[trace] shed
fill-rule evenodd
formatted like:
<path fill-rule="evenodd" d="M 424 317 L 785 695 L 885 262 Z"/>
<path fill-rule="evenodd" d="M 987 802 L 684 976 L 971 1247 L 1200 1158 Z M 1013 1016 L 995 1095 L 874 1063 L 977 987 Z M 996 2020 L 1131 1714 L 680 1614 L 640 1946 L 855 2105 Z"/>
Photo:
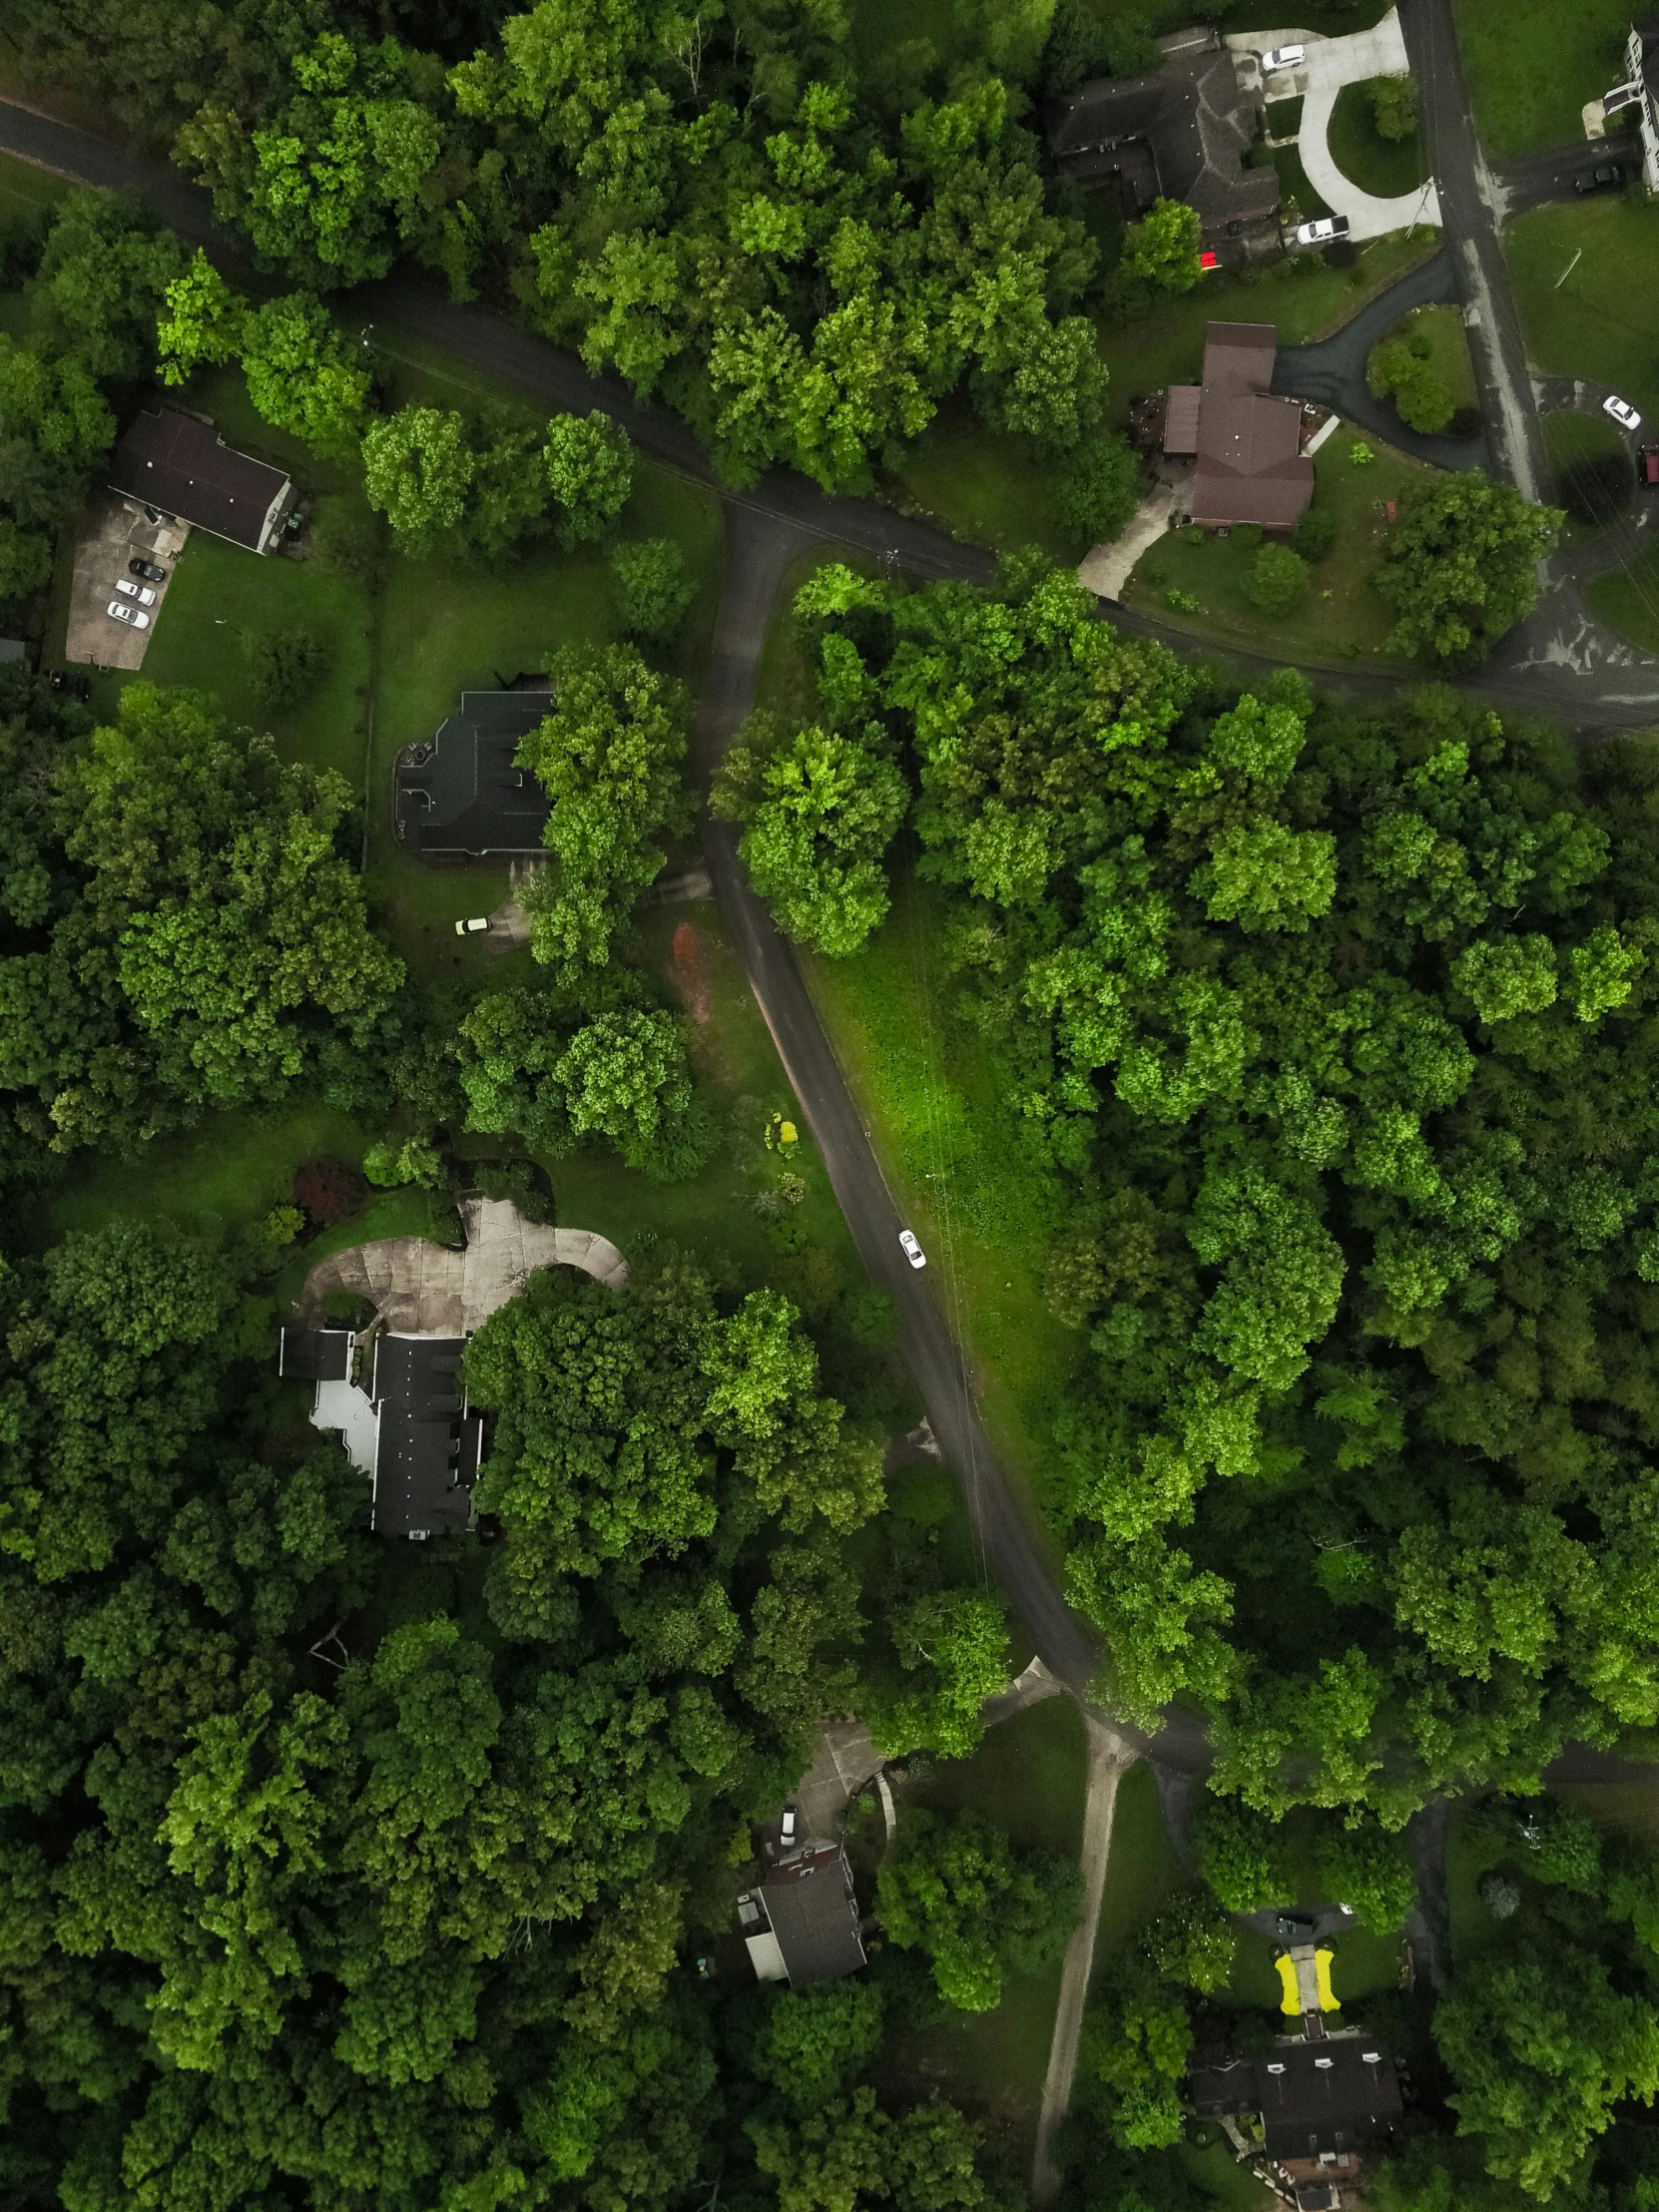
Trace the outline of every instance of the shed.
<path fill-rule="evenodd" d="M 116 447 L 108 483 L 113 491 L 259 554 L 268 553 L 279 534 L 293 487 L 284 472 L 226 444 L 212 423 L 174 409 L 141 412 Z"/>

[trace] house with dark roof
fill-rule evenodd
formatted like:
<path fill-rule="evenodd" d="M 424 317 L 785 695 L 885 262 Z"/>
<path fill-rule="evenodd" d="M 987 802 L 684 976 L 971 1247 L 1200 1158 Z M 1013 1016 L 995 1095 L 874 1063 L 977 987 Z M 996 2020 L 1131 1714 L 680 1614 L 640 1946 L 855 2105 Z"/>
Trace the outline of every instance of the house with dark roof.
<path fill-rule="evenodd" d="M 109 486 L 115 493 L 255 552 L 267 554 L 278 538 L 291 501 L 292 483 L 280 470 L 227 445 L 212 423 L 174 409 L 142 412 L 123 435 L 112 460 Z"/>
<path fill-rule="evenodd" d="M 545 682 L 508 689 L 462 693 L 459 709 L 431 737 L 403 748 L 394 765 L 394 823 L 398 840 L 421 857 L 456 860 L 542 852 L 549 804 L 534 774 L 516 765 L 519 745 L 547 716 L 551 696 Z"/>
<path fill-rule="evenodd" d="M 758 1980 L 784 1980 L 795 1987 L 840 1978 L 859 1969 L 866 1961 L 850 1870 L 843 1847 L 836 1843 L 809 1841 L 771 1866 L 764 1884 L 739 1900 L 739 1922 Z"/>
<path fill-rule="evenodd" d="M 1357 2028 L 1332 2035 L 1281 2037 L 1255 2056 L 1227 2058 L 1193 2067 L 1188 2075 L 1188 2099 L 1196 2115 L 1213 2119 L 1245 2115 L 1260 2118 L 1265 2153 L 1300 2190 L 1308 2185 L 1312 2204 L 1322 2184 L 1341 2187 L 1356 2177 L 1363 2155 L 1383 2145 L 1403 2107 L 1395 2066 L 1385 2044 L 1369 2029 Z"/>
<path fill-rule="evenodd" d="M 448 1533 L 463 1533 L 473 1526 L 472 1490 L 482 1458 L 483 1422 L 468 1406 L 461 1371 L 466 1339 L 393 1335 L 377 1327 L 360 1338 L 350 1330 L 283 1327 L 278 1352 L 278 1375 L 315 1381 L 312 1424 L 338 1430 L 346 1453 L 371 1482 L 371 1528 L 377 1533 L 417 1540 Z"/>
<path fill-rule="evenodd" d="M 1199 213 L 1205 246 L 1218 250 L 1232 242 L 1241 260 L 1251 247 L 1277 246 L 1280 183 L 1273 167 L 1246 168 L 1246 160 L 1260 132 L 1261 102 L 1242 88 L 1233 52 L 1222 44 L 1168 55 L 1157 71 L 1139 77 L 1095 79 L 1050 106 L 1047 139 L 1057 167 L 1085 189 L 1112 193 L 1124 221 L 1135 221 L 1160 197 L 1183 202 Z"/>
<path fill-rule="evenodd" d="M 1208 325 L 1201 386 L 1172 386 L 1167 396 L 1164 437 L 1165 455 L 1197 458 L 1190 512 L 1193 522 L 1216 527 L 1251 522 L 1268 529 L 1289 530 L 1308 509 L 1314 493 L 1314 464 L 1302 451 L 1303 409 L 1299 400 L 1272 395 L 1270 388 L 1278 346 L 1274 325 L 1214 322 Z"/>

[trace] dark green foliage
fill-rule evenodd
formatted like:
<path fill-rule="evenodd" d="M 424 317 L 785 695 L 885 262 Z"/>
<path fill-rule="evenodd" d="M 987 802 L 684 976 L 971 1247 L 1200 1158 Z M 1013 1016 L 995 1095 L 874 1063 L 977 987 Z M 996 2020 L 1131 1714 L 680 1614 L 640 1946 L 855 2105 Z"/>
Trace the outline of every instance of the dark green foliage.
<path fill-rule="evenodd" d="M 1403 1839 L 1382 1830 L 1375 1821 L 1365 1821 L 1352 1828 L 1328 1829 L 1320 1840 L 1318 1862 L 1321 1878 L 1333 1899 L 1351 1906 L 1361 1926 L 1379 1936 L 1392 1934 L 1401 1928 L 1416 1896 L 1416 1878 Z"/>
<path fill-rule="evenodd" d="M 1370 388 L 1379 396 L 1391 396 L 1402 420 L 1415 431 L 1431 433 L 1445 429 L 1451 420 L 1456 402 L 1450 384 L 1431 358 L 1431 349 L 1425 336 L 1389 338 L 1375 349 L 1369 367 Z"/>
<path fill-rule="evenodd" d="M 1101 432 L 1086 439 L 1064 462 L 1055 493 L 1056 511 L 1063 526 L 1084 545 L 1109 542 L 1123 533 L 1139 502 L 1139 464 L 1132 447 L 1118 434 Z"/>
<path fill-rule="evenodd" d="M 1224 1909 L 1231 1913 L 1245 1913 L 1297 1903 L 1280 1863 L 1278 1826 L 1244 1803 L 1207 1794 L 1201 1799 L 1195 1821 L 1200 1871 Z"/>
<path fill-rule="evenodd" d="M 1389 141 L 1400 141 L 1414 136 L 1417 128 L 1417 103 L 1415 82 L 1408 74 L 1378 78 L 1372 85 L 1372 101 L 1376 128 L 1379 138 Z"/>
<path fill-rule="evenodd" d="M 620 544 L 612 552 L 611 565 L 620 589 L 624 629 L 631 635 L 657 644 L 670 644 L 680 631 L 696 591 L 695 582 L 685 574 L 684 555 L 677 541 L 670 539 L 651 539 Z"/>
<path fill-rule="evenodd" d="M 1301 555 L 1287 546 L 1275 543 L 1262 545 L 1256 555 L 1243 587 L 1247 598 L 1263 613 L 1272 617 L 1286 617 L 1301 605 L 1309 591 L 1308 567 Z"/>
<path fill-rule="evenodd" d="M 292 705 L 319 682 L 330 666 L 331 654 L 327 642 L 315 633 L 301 629 L 248 636 L 247 649 L 254 693 L 262 706 L 278 709 Z"/>
<path fill-rule="evenodd" d="M 1389 534 L 1373 581 L 1397 614 L 1394 647 L 1451 669 L 1477 662 L 1537 602 L 1537 564 L 1553 547 L 1560 519 L 1558 511 L 1532 505 L 1508 484 L 1493 481 L 1480 472 L 1466 470 L 1411 496 Z"/>
<path fill-rule="evenodd" d="M 1339 531 L 1338 517 L 1330 510 L 1316 505 L 1305 512 L 1292 533 L 1292 546 L 1306 562 L 1317 563 L 1327 559 L 1335 547 Z"/>
<path fill-rule="evenodd" d="M 882 1862 L 878 1879 L 878 1910 L 890 1940 L 906 1948 L 920 1948 L 930 1959 L 939 1993 L 955 2008 L 973 2011 L 990 2009 L 1000 2001 L 1005 1975 L 1012 1968 L 1030 1969 L 1061 1952 L 1079 1914 L 1080 1886 L 1076 1867 L 1044 1853 L 1015 1850 L 1004 1833 L 982 1815 L 967 1811 L 949 1818 L 910 1810 Z"/>

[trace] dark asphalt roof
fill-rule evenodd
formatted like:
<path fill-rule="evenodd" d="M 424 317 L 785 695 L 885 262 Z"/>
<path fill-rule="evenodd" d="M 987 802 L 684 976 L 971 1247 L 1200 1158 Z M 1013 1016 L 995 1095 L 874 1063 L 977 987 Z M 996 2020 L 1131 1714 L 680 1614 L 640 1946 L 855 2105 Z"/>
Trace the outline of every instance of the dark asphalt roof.
<path fill-rule="evenodd" d="M 1285 2037 L 1251 2058 L 1237 2058 L 1194 2068 L 1188 2078 L 1189 2097 L 1200 2115 L 1260 2111 L 1265 2127 L 1265 2148 L 1272 2158 L 1287 2159 L 1357 2151 L 1389 2126 L 1403 2108 L 1394 2067 L 1386 2045 L 1368 2030 L 1309 2040 Z"/>
<path fill-rule="evenodd" d="M 112 489 L 254 551 L 262 551 L 276 507 L 289 487 L 283 472 L 226 445 L 212 424 L 172 409 L 139 414 L 116 449 L 109 480 Z"/>
<path fill-rule="evenodd" d="M 794 1987 L 838 1978 L 857 1970 L 866 1962 L 851 1882 L 843 1852 L 837 1845 L 808 1852 L 770 1871 L 763 1892 L 765 1907 Z"/>
<path fill-rule="evenodd" d="M 1288 528 L 1301 518 L 1313 498 L 1314 466 L 1301 452 L 1302 407 L 1298 401 L 1268 395 L 1277 351 L 1276 326 L 1216 321 L 1208 325 L 1199 416 L 1196 469 L 1191 511 L 1196 522 L 1219 524 L 1254 522 L 1268 528 Z"/>
<path fill-rule="evenodd" d="M 1255 140 L 1259 104 L 1242 92 L 1232 51 L 1219 47 L 1167 57 L 1158 71 L 1139 77 L 1096 79 L 1050 108 L 1048 140 L 1058 165 L 1085 187 L 1122 171 L 1133 202 L 1125 214 L 1137 214 L 1151 199 L 1127 158 L 1137 142 L 1151 149 L 1157 192 L 1192 206 L 1201 216 L 1206 238 L 1225 234 L 1228 224 L 1255 225 L 1274 217 L 1280 202 L 1279 178 L 1272 166 L 1247 170 L 1244 162 Z"/>
<path fill-rule="evenodd" d="M 433 738 L 403 749 L 394 771 L 394 808 L 398 837 L 410 848 L 426 856 L 474 856 L 541 852 L 549 803 L 532 772 L 514 766 L 518 745 L 546 719 L 551 695 L 545 688 L 462 693 L 459 712 L 444 722 Z"/>
<path fill-rule="evenodd" d="M 281 1377 L 317 1381 L 347 1381 L 349 1377 L 353 1333 L 347 1330 L 319 1330 L 283 1327 L 280 1335 L 278 1373 Z"/>
<path fill-rule="evenodd" d="M 463 1531 L 471 1524 L 471 1488 L 480 1460 L 481 1421 L 465 1413 L 460 1369 L 466 1340 L 382 1335 L 376 1339 L 372 1397 L 379 1408 L 372 1527 L 385 1535 Z"/>

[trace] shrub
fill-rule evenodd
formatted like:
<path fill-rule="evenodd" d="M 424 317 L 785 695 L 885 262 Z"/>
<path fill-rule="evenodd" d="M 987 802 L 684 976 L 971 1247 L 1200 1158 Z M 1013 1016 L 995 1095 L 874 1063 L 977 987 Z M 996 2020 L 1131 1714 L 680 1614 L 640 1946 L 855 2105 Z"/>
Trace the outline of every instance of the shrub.
<path fill-rule="evenodd" d="M 1389 1935 L 1401 1927 L 1416 1895 L 1416 1880 L 1402 1839 L 1384 1831 L 1370 1819 L 1355 1829 L 1331 1831 L 1320 1843 L 1318 1861 L 1321 1877 L 1334 1897 L 1351 1906 L 1362 1927 L 1377 1935 Z"/>
<path fill-rule="evenodd" d="M 1174 611 L 1190 614 L 1195 614 L 1200 611 L 1201 603 L 1197 595 L 1177 587 L 1170 587 L 1165 596 L 1168 606 Z"/>
<path fill-rule="evenodd" d="M 1084 440 L 1062 463 L 1054 504 L 1061 524 L 1081 542 L 1093 545 L 1118 538 L 1135 512 L 1139 498 L 1138 463 L 1134 451 L 1120 435 L 1102 431 Z"/>
<path fill-rule="evenodd" d="M 339 1160 L 321 1158 L 302 1163 L 295 1171 L 291 1186 L 292 1203 L 303 1213 L 314 1230 L 327 1227 L 351 1217 L 362 1207 L 367 1195 L 364 1180 L 355 1170 Z"/>
<path fill-rule="evenodd" d="M 1424 333 L 1416 332 L 1407 337 L 1387 340 L 1376 347 L 1370 366 L 1370 384 L 1378 396 L 1392 396 L 1397 412 L 1408 427 L 1429 434 L 1445 429 L 1454 412 L 1454 397 L 1449 383 L 1430 358 L 1430 346 Z"/>
<path fill-rule="evenodd" d="M 1375 126 L 1380 139 L 1396 142 L 1415 136 L 1417 127 L 1417 95 L 1415 83 L 1407 74 L 1377 79 L 1372 86 L 1372 102 Z"/>
<path fill-rule="evenodd" d="M 1262 525 L 1250 522 L 1243 522 L 1233 526 L 1232 536 L 1235 543 L 1247 549 L 1253 548 L 1262 544 L 1265 535 Z"/>
<path fill-rule="evenodd" d="M 364 1173 L 370 1183 L 383 1188 L 394 1188 L 413 1184 L 425 1189 L 436 1189 L 445 1181 L 445 1171 L 442 1158 L 433 1146 L 421 1138 L 389 1138 L 370 1145 L 364 1155 Z"/>
<path fill-rule="evenodd" d="M 317 683 L 329 668 L 333 656 L 326 641 L 313 632 L 298 629 L 249 637 L 246 647 L 254 693 L 260 704 L 268 709 L 289 706 Z"/>
<path fill-rule="evenodd" d="M 1349 449 L 1349 457 L 1354 466 L 1361 467 L 1375 464 L 1378 455 L 1366 442 L 1357 440 L 1351 443 Z"/>
<path fill-rule="evenodd" d="M 1282 616 L 1291 613 L 1305 598 L 1309 588 L 1308 566 L 1305 560 L 1289 546 L 1268 543 L 1258 551 L 1243 587 L 1247 599 L 1260 611 L 1270 616 Z"/>
<path fill-rule="evenodd" d="M 1326 560 L 1334 549 L 1339 532 L 1337 516 L 1330 510 L 1315 507 L 1305 513 L 1292 535 L 1292 543 L 1295 550 L 1306 562 L 1318 562 Z"/>
<path fill-rule="evenodd" d="M 1245 1913 L 1294 1903 L 1294 1896 L 1279 1861 L 1277 1824 L 1237 1800 L 1205 1797 L 1196 1821 L 1200 1872 L 1221 1905 L 1230 1913 Z"/>

